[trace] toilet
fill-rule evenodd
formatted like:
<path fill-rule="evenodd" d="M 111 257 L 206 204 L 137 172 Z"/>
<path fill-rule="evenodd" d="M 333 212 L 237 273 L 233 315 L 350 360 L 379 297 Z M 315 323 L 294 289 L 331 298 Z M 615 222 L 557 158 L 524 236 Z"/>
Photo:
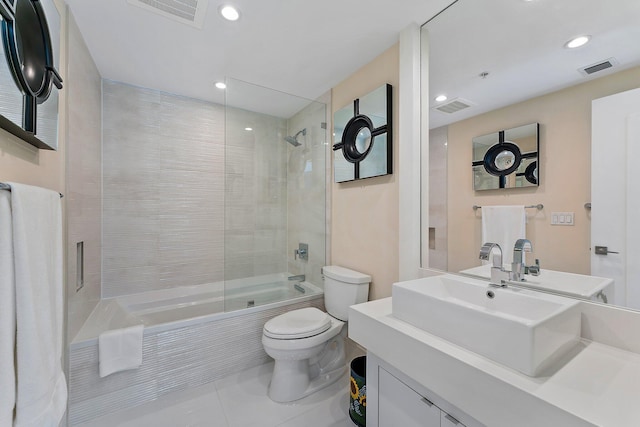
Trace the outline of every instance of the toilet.
<path fill-rule="evenodd" d="M 348 329 L 344 327 L 347 320 L 349 306 L 367 301 L 371 277 L 367 275 L 339 266 L 324 266 L 323 270 L 324 280 L 324 300 L 327 313 L 313 307 L 294 310 L 278 316 L 270 320 L 264 325 L 262 340 L 266 353 L 274 359 L 274 369 L 269 387 L 268 395 L 274 402 L 289 402 L 300 399 L 335 382 L 344 372 L 346 367 L 344 342 Z"/>

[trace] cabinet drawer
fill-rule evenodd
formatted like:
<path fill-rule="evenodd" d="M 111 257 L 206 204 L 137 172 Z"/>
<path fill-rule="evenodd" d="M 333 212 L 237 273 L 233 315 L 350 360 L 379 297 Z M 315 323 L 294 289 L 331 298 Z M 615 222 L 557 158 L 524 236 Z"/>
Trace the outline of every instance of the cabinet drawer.
<path fill-rule="evenodd" d="M 379 406 L 378 410 L 379 422 L 379 427 L 441 427 L 441 410 L 435 405 L 388 372 L 382 368 L 379 368 Z M 456 424 L 451 424 L 452 427 Z"/>

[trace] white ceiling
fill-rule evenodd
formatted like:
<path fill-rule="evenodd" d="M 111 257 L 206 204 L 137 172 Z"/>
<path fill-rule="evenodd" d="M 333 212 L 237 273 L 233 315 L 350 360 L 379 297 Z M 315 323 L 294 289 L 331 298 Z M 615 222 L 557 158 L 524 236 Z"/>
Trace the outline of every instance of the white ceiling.
<path fill-rule="evenodd" d="M 71 10 L 103 78 L 219 103 L 224 103 L 224 94 L 213 86 L 215 82 L 229 77 L 314 100 L 397 42 L 399 32 L 413 22 L 422 24 L 454 0 L 234 0 L 209 0 L 202 30 L 183 24 L 132 5 L 125 0 L 67 0 Z M 240 10 L 241 18 L 236 22 L 224 21 L 218 13 L 218 7 L 231 2 Z"/>
<path fill-rule="evenodd" d="M 430 127 L 434 128 L 464 119 L 472 116 L 632 67 L 640 65 L 640 0 L 492 0 L 488 1 L 460 0 L 427 25 L 430 43 L 430 107 L 436 106 L 435 96 L 444 92 L 450 99 L 461 98 L 472 102 L 474 106 L 452 114 L 430 109 Z M 586 77 L 577 70 L 612 57 L 620 63 L 613 68 Z M 592 35 L 591 43 L 573 50 L 564 48 L 564 44 L 572 38 L 584 34 Z M 485 70 L 491 74 L 484 80 L 478 75 Z"/>

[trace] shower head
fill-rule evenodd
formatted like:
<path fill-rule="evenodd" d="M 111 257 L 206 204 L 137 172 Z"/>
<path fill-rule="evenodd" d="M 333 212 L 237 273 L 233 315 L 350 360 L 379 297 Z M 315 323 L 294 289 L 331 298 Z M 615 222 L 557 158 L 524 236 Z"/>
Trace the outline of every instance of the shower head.
<path fill-rule="evenodd" d="M 306 128 L 304 128 L 293 136 L 287 136 L 283 139 L 295 147 L 300 146 L 301 144 L 297 139 L 298 135 L 302 134 L 304 137 L 306 134 Z"/>
<path fill-rule="evenodd" d="M 295 147 L 302 145 L 298 142 L 296 138 L 291 136 L 287 136 L 283 139 Z"/>

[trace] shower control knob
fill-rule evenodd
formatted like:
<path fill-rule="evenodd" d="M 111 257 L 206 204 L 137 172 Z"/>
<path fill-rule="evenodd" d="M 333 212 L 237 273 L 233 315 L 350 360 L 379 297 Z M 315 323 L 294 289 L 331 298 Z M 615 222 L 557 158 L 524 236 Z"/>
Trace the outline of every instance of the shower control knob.
<path fill-rule="evenodd" d="M 299 243 L 299 248 L 294 250 L 294 260 L 299 258 L 301 260 L 308 260 L 308 244 L 303 243 Z"/>

